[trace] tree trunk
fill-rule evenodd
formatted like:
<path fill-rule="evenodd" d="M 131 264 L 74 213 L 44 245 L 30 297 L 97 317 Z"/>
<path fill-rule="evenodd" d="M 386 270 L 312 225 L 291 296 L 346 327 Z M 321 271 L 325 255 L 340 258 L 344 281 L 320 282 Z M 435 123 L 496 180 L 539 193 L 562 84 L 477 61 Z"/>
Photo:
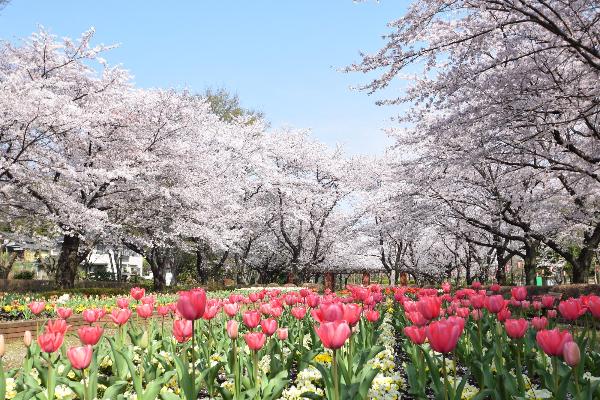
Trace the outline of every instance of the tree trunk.
<path fill-rule="evenodd" d="M 57 268 L 56 279 L 57 285 L 61 288 L 73 288 L 74 285 L 78 267 L 81 261 L 80 257 L 78 253 L 80 244 L 80 240 L 78 236 L 73 236 L 65 235 L 62 245 Z"/>
<path fill-rule="evenodd" d="M 205 285 L 207 282 L 207 272 L 205 268 L 204 267 L 204 263 L 203 250 L 201 249 L 197 249 L 196 252 L 196 266 L 197 280 L 200 284 Z"/>
<path fill-rule="evenodd" d="M 166 270 L 169 264 L 168 260 L 170 257 L 170 252 L 167 250 L 154 248 L 151 253 L 151 256 L 149 260 L 148 259 L 153 276 L 153 283 L 155 291 L 161 291 L 165 289 L 166 285 Z"/>
<path fill-rule="evenodd" d="M 578 256 L 572 264 L 572 283 L 587 283 L 588 279 L 588 273 L 591 266 L 594 255 L 594 251 L 589 248 L 583 248 Z"/>
<path fill-rule="evenodd" d="M 525 246 L 524 271 L 526 285 L 535 285 L 535 280 L 537 267 L 537 263 L 540 241 L 526 241 Z"/>

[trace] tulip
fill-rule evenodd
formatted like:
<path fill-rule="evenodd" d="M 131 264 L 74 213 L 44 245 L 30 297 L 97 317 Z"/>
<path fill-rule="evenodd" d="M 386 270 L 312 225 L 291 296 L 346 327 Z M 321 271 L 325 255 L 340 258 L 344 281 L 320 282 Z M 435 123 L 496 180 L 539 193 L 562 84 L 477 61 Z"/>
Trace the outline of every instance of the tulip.
<path fill-rule="evenodd" d="M 370 309 L 372 310 L 368 310 L 365 314 L 366 319 L 370 322 L 375 322 L 379 320 L 380 315 L 378 311 L 376 310 Z"/>
<path fill-rule="evenodd" d="M 302 320 L 305 316 L 307 312 L 307 309 L 304 307 L 293 307 L 290 312 L 294 318 L 295 318 L 298 320 Z"/>
<path fill-rule="evenodd" d="M 471 295 L 470 300 L 471 306 L 475 309 L 480 309 L 484 307 L 485 305 L 486 296 L 482 294 L 476 294 L 472 296 Z"/>
<path fill-rule="evenodd" d="M 82 316 L 85 321 L 90 324 L 97 322 L 100 317 L 100 315 L 96 309 L 86 309 L 82 312 Z"/>
<path fill-rule="evenodd" d="M 416 326 L 412 325 L 414 326 L 408 326 L 403 329 L 404 334 L 415 344 L 420 345 L 424 343 L 426 339 L 426 336 L 425 327 L 420 327 Z"/>
<path fill-rule="evenodd" d="M 497 318 L 499 322 L 503 322 L 510 318 L 511 316 L 511 311 L 506 307 L 505 307 L 497 314 Z"/>
<path fill-rule="evenodd" d="M 268 336 L 272 336 L 275 332 L 277 329 L 278 325 L 276 320 L 271 318 L 269 319 L 265 319 L 260 322 L 261 327 L 262 331 L 263 332 Z"/>
<path fill-rule="evenodd" d="M 558 309 L 562 317 L 569 321 L 573 321 L 577 319 L 586 312 L 586 309 L 582 307 L 580 301 L 576 299 L 570 298 L 570 299 L 563 301 L 559 303 Z"/>
<path fill-rule="evenodd" d="M 563 359 L 569 366 L 574 367 L 579 363 L 581 358 L 580 351 L 579 347 L 576 342 L 572 341 L 564 344 L 563 351 Z"/>
<path fill-rule="evenodd" d="M 113 322 L 117 325 L 121 326 L 127 323 L 127 322 L 131 316 L 132 313 L 130 309 L 113 309 L 110 315 L 111 318 Z"/>
<path fill-rule="evenodd" d="M 316 295 L 312 294 L 311 294 L 306 297 L 306 304 L 308 307 L 315 308 L 320 304 L 320 297 Z"/>
<path fill-rule="evenodd" d="M 138 301 L 145 295 L 145 290 L 144 288 L 134 287 L 132 289 L 131 287 L 130 293 L 131 297 Z"/>
<path fill-rule="evenodd" d="M 156 300 L 154 296 L 143 296 L 140 300 L 142 304 L 150 304 L 154 305 Z"/>
<path fill-rule="evenodd" d="M 183 343 L 188 341 L 191 337 L 193 333 L 192 328 L 192 320 L 177 319 L 173 321 L 173 334 L 178 343 Z"/>
<path fill-rule="evenodd" d="M 322 303 L 317 311 L 320 318 L 322 322 L 331 322 L 335 321 L 342 320 L 344 316 L 344 306 L 340 303 Z"/>
<path fill-rule="evenodd" d="M 206 306 L 206 295 L 203 289 L 198 288 L 187 291 L 180 292 L 178 301 L 177 302 L 177 310 L 184 319 L 191 320 L 195 320 L 199 319 L 203 316 Z"/>
<path fill-rule="evenodd" d="M 123 297 L 119 298 L 117 298 L 116 303 L 118 307 L 124 309 L 129 308 L 129 302 L 130 302 L 129 298 Z"/>
<path fill-rule="evenodd" d="M 441 307 L 441 299 L 436 296 L 426 296 L 422 298 L 417 302 L 417 309 L 426 319 L 431 320 L 436 318 L 440 315 Z"/>
<path fill-rule="evenodd" d="M 208 321 L 212 320 L 217 314 L 220 310 L 220 307 L 217 305 L 210 305 L 212 306 L 207 306 L 203 315 L 202 318 Z"/>
<path fill-rule="evenodd" d="M 479 310 L 473 309 L 470 314 L 472 318 L 476 321 L 480 320 L 482 318 L 483 314 L 481 310 Z"/>
<path fill-rule="evenodd" d="M 362 311 L 362 307 L 354 303 L 353 303 L 343 305 L 343 317 L 342 319 L 346 321 L 351 328 L 358 323 L 360 319 Z"/>
<path fill-rule="evenodd" d="M 56 310 L 57 315 L 62 319 L 65 320 L 69 318 L 72 314 L 73 310 L 70 308 L 57 307 Z"/>
<path fill-rule="evenodd" d="M 244 339 L 248 346 L 251 350 L 256 351 L 260 350 L 264 345 L 266 340 L 266 337 L 264 333 L 260 332 L 249 332 L 244 335 Z"/>
<path fill-rule="evenodd" d="M 334 350 L 341 348 L 352 333 L 350 327 L 345 321 L 339 320 L 332 322 L 325 322 L 319 325 L 316 331 L 322 342 L 324 347 Z"/>
<path fill-rule="evenodd" d="M 236 339 L 238 336 L 239 327 L 239 323 L 235 320 L 228 320 L 227 322 L 226 329 L 228 336 L 232 339 Z"/>
<path fill-rule="evenodd" d="M 546 329 L 547 325 L 548 325 L 548 321 L 546 317 L 534 317 L 531 322 L 532 326 L 538 331 Z"/>
<path fill-rule="evenodd" d="M 152 316 L 153 312 L 153 305 L 151 304 L 140 304 L 136 309 L 137 314 L 142 318 L 146 319 Z"/>
<path fill-rule="evenodd" d="M 460 307 L 455 310 L 455 314 L 460 317 L 463 318 L 468 318 L 470 312 L 468 308 L 464 307 Z M 477 311 L 475 310 L 474 310 L 472 311 Z"/>
<path fill-rule="evenodd" d="M 522 318 L 520 319 L 507 319 L 504 323 L 507 334 L 510 338 L 515 339 L 519 339 L 525 336 L 528 326 L 528 321 Z"/>
<path fill-rule="evenodd" d="M 42 351 L 47 353 L 51 353 L 56 352 L 60 348 L 62 344 L 65 336 L 60 333 L 45 333 L 38 336 L 37 341 Z"/>
<path fill-rule="evenodd" d="M 34 302 L 29 303 L 28 307 L 33 314 L 36 315 L 40 314 L 45 308 L 45 302 L 41 301 L 32 301 Z"/>
<path fill-rule="evenodd" d="M 235 316 L 238 313 L 239 309 L 239 305 L 236 303 L 229 303 L 224 305 L 223 306 L 223 310 L 230 318 Z"/>
<path fill-rule="evenodd" d="M 443 354 L 451 353 L 456 346 L 459 338 L 462 332 L 461 326 L 456 322 L 445 320 L 438 320 L 430 323 L 425 329 L 426 336 L 433 350 Z"/>
<path fill-rule="evenodd" d="M 493 295 L 486 298 L 486 303 L 485 305 L 489 312 L 496 314 L 500 312 L 501 310 L 505 308 L 505 304 L 504 299 L 502 295 Z"/>
<path fill-rule="evenodd" d="M 472 288 L 476 290 L 479 290 L 480 289 L 482 285 L 481 282 L 477 281 L 473 281 L 473 283 L 471 285 Z"/>
<path fill-rule="evenodd" d="M 591 295 L 588 300 L 587 304 L 587 308 L 589 309 L 594 318 L 600 318 L 600 297 L 593 295 Z"/>
<path fill-rule="evenodd" d="M 445 283 L 442 283 L 441 287 L 444 293 L 450 293 L 451 289 L 451 284 L 447 282 L 443 282 Z"/>
<path fill-rule="evenodd" d="M 255 310 L 251 310 L 243 313 L 242 316 L 243 323 L 250 329 L 254 329 L 258 326 L 260 322 L 261 316 L 260 312 Z"/>
<path fill-rule="evenodd" d="M 495 283 L 490 286 L 490 290 L 493 292 L 497 293 L 501 290 L 501 286 L 499 284 Z"/>
<path fill-rule="evenodd" d="M 543 295 L 541 301 L 544 308 L 552 308 L 554 303 L 555 298 L 553 296 L 547 295 Z"/>
<path fill-rule="evenodd" d="M 66 321 L 63 319 L 58 319 L 56 320 L 48 320 L 45 330 L 48 333 L 59 333 L 63 335 L 65 335 L 66 332 L 70 326 L 71 325 L 67 325 Z"/>
<path fill-rule="evenodd" d="M 551 356 L 560 356 L 562 355 L 565 343 L 573 341 L 571 334 L 567 331 L 561 331 L 557 328 L 550 330 L 542 330 L 536 333 L 536 340 L 541 349 L 547 354 Z"/>
<path fill-rule="evenodd" d="M 103 328 L 96 326 L 83 326 L 78 329 L 78 335 L 82 344 L 87 345 L 96 345 L 99 341 L 103 333 Z"/>
<path fill-rule="evenodd" d="M 167 316 L 170 312 L 171 310 L 169 306 L 165 305 L 161 305 L 157 307 L 157 312 L 159 316 L 163 317 Z"/>
<path fill-rule="evenodd" d="M 527 297 L 527 288 L 524 286 L 516 286 L 511 289 L 511 294 L 514 299 L 518 301 L 522 301 L 526 299 Z"/>
<path fill-rule="evenodd" d="M 24 332 L 23 342 L 26 347 L 30 347 L 32 343 L 32 335 L 31 331 L 28 330 Z"/>
<path fill-rule="evenodd" d="M 418 311 L 412 311 L 414 312 L 410 312 L 406 313 L 407 318 L 410 320 L 412 324 L 419 326 L 423 326 L 427 324 L 428 320 Z"/>
<path fill-rule="evenodd" d="M 548 310 L 547 313 L 548 318 L 556 318 L 557 316 L 557 311 L 553 309 L 552 310 Z"/>
<path fill-rule="evenodd" d="M 277 331 L 277 333 L 278 339 L 282 340 L 282 341 L 287 339 L 288 337 L 288 328 L 279 328 Z"/>
<path fill-rule="evenodd" d="M 85 345 L 87 346 L 74 347 L 67 349 L 67 355 L 71 364 L 74 369 L 82 370 L 88 367 L 91 363 L 93 350 L 91 345 Z"/>

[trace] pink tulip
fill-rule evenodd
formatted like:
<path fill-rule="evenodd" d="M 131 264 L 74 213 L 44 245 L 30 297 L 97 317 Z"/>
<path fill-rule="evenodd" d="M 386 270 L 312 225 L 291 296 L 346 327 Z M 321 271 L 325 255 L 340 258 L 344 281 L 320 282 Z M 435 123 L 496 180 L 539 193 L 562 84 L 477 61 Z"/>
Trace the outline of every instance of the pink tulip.
<path fill-rule="evenodd" d="M 192 320 L 177 319 L 173 321 L 173 335 L 178 343 L 183 343 L 188 341 L 191 337 L 193 333 L 192 330 Z"/>
<path fill-rule="evenodd" d="M 231 339 L 235 339 L 238 337 L 239 327 L 239 323 L 235 320 L 229 320 L 227 321 L 226 330 L 228 335 Z"/>
<path fill-rule="evenodd" d="M 258 326 L 260 322 L 261 316 L 260 312 L 256 310 L 250 310 L 243 313 L 242 316 L 243 323 L 250 329 L 254 329 Z"/>
<path fill-rule="evenodd" d="M 375 322 L 379 320 L 380 315 L 378 311 L 373 309 L 369 310 L 365 313 L 365 315 L 366 319 L 370 322 Z"/>
<path fill-rule="evenodd" d="M 513 287 L 511 290 L 512 297 L 516 300 L 518 301 L 522 301 L 526 299 L 527 297 L 527 288 L 523 286 L 516 286 L 518 287 Z"/>
<path fill-rule="evenodd" d="M 576 299 L 570 298 L 570 299 L 563 301 L 559 303 L 558 309 L 561 314 L 561 316 L 567 320 L 572 321 L 576 320 L 586 312 L 586 309 L 582 307 L 581 303 Z"/>
<path fill-rule="evenodd" d="M 130 309 L 116 309 L 115 307 L 110 315 L 110 317 L 114 323 L 120 326 L 126 324 L 129 319 L 130 318 L 132 313 Z"/>
<path fill-rule="evenodd" d="M 277 329 L 278 325 L 276 320 L 271 318 L 269 319 L 265 319 L 260 322 L 261 328 L 263 333 L 264 332 L 269 337 L 273 335 Z"/>
<path fill-rule="evenodd" d="M 64 335 L 60 333 L 45 333 L 38 336 L 37 340 L 38 344 L 43 352 L 50 353 L 56 352 L 60 348 L 62 344 L 64 339 Z"/>
<path fill-rule="evenodd" d="M 362 311 L 362 307 L 354 303 L 352 303 L 343 305 L 343 319 L 352 327 L 358 323 L 360 319 Z"/>
<path fill-rule="evenodd" d="M 177 303 L 177 310 L 184 319 L 191 320 L 196 320 L 201 318 L 205 312 L 206 304 L 206 294 L 204 290 L 199 288 L 186 291 L 179 292 L 179 297 Z"/>
<path fill-rule="evenodd" d="M 131 287 L 130 293 L 131 297 L 138 301 L 145 295 L 145 290 L 144 288 L 134 287 L 132 289 Z"/>
<path fill-rule="evenodd" d="M 409 337 L 412 342 L 418 345 L 422 344 L 426 341 L 426 336 L 425 327 L 420 327 L 416 326 L 412 325 L 414 326 L 409 326 L 405 327 L 403 331 L 406 336 Z"/>
<path fill-rule="evenodd" d="M 244 335 L 244 339 L 250 349 L 256 351 L 260 350 L 264 345 L 266 340 L 266 337 L 264 333 L 260 332 L 249 332 Z"/>
<path fill-rule="evenodd" d="M 462 332 L 461 326 L 457 322 L 442 319 L 442 320 L 432 322 L 424 329 L 432 349 L 440 353 L 446 354 L 454 350 Z"/>
<path fill-rule="evenodd" d="M 504 323 L 507 334 L 510 338 L 514 339 L 518 339 L 524 337 L 528 327 L 528 321 L 522 318 L 520 319 L 507 319 Z"/>
<path fill-rule="evenodd" d="M 28 307 L 33 314 L 36 315 L 40 314 L 45 308 L 45 302 L 41 301 L 32 301 L 34 302 L 29 303 Z"/>
<path fill-rule="evenodd" d="M 531 321 L 532 326 L 538 331 L 546 329 L 547 325 L 548 325 L 548 321 L 546 317 L 533 317 Z"/>
<path fill-rule="evenodd" d="M 91 363 L 93 350 L 91 345 L 85 345 L 87 346 L 73 347 L 67 350 L 67 355 L 71 364 L 74 369 L 82 370 L 88 367 Z"/>
<path fill-rule="evenodd" d="M 573 341 L 571 334 L 567 331 L 561 331 L 557 328 L 550 330 L 542 330 L 536 333 L 536 340 L 538 344 L 545 353 L 551 356 L 562 356 L 565 343 Z"/>
<path fill-rule="evenodd" d="M 279 328 L 277 331 L 277 333 L 278 339 L 282 340 L 282 341 L 287 339 L 288 337 L 288 328 Z"/>
<path fill-rule="evenodd" d="M 223 305 L 223 310 L 227 316 L 229 316 L 231 318 L 235 316 L 238 313 L 239 309 L 239 305 L 236 303 L 228 303 Z"/>
<path fill-rule="evenodd" d="M 576 342 L 572 341 L 564 344 L 563 351 L 563 358 L 566 364 L 572 367 L 574 367 L 579 364 L 581 358 L 580 351 L 579 347 Z"/>
<path fill-rule="evenodd" d="M 57 307 L 56 310 L 57 315 L 61 318 L 61 319 L 66 320 L 72 315 L 73 310 L 70 308 Z"/>
<path fill-rule="evenodd" d="M 157 307 L 157 312 L 159 316 L 164 317 L 168 315 L 171 311 L 170 307 L 167 305 L 161 305 Z"/>
<path fill-rule="evenodd" d="M 324 322 L 316 328 L 316 332 L 320 338 L 325 348 L 333 349 L 334 350 L 342 347 L 351 334 L 351 330 L 349 325 L 344 321 L 338 320 L 333 322 Z"/>
<path fill-rule="evenodd" d="M 129 308 L 129 302 L 130 302 L 129 298 L 123 297 L 121 298 L 117 298 L 116 303 L 118 307 L 124 309 Z"/>
<path fill-rule="evenodd" d="M 417 303 L 418 310 L 426 319 L 431 320 L 436 318 L 440 315 L 441 307 L 441 299 L 436 296 L 425 296 L 420 299 Z"/>
<path fill-rule="evenodd" d="M 56 320 L 48 320 L 45 330 L 48 333 L 60 333 L 61 335 L 65 335 L 70 325 L 67 325 L 66 321 L 63 319 L 58 319 Z"/>
<path fill-rule="evenodd" d="M 90 324 L 97 322 L 100 317 L 100 314 L 99 314 L 97 309 L 86 309 L 82 311 L 82 316 L 85 321 Z"/>
<path fill-rule="evenodd" d="M 153 312 L 153 304 L 144 303 L 144 304 L 139 305 L 136 309 L 136 311 L 139 317 L 146 319 L 152 316 Z"/>
<path fill-rule="evenodd" d="M 99 341 L 103 333 L 103 328 L 96 326 L 83 326 L 78 329 L 78 335 L 82 344 L 87 345 L 96 345 Z"/>
<path fill-rule="evenodd" d="M 298 320 L 302 320 L 305 316 L 307 312 L 307 309 L 304 307 L 293 307 L 290 312 L 294 318 L 295 318 Z"/>

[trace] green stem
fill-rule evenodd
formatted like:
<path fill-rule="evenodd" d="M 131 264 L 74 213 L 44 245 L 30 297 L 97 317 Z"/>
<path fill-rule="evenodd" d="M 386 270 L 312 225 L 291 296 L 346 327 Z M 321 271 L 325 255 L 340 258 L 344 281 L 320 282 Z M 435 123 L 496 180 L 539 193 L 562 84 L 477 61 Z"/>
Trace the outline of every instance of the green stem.
<path fill-rule="evenodd" d="M 332 366 L 332 374 L 334 386 L 334 400 L 340 400 L 339 376 L 338 372 L 337 359 L 337 349 L 333 349 Z"/>
<path fill-rule="evenodd" d="M 235 400 L 240 400 L 240 383 L 238 367 L 237 344 L 237 340 L 233 338 L 233 360 L 234 366 L 233 364 L 234 380 L 234 395 Z"/>
<path fill-rule="evenodd" d="M 350 335 L 349 340 L 349 344 L 347 356 L 347 360 L 348 372 L 350 376 L 351 377 L 352 377 L 353 371 L 353 361 L 352 363 L 353 357 L 353 339 L 352 335 Z"/>
<path fill-rule="evenodd" d="M 89 386 L 86 381 L 86 377 L 85 370 L 84 368 L 82 371 L 83 380 L 84 394 L 84 400 L 92 399 L 91 398 L 88 393 L 89 387 Z"/>
<path fill-rule="evenodd" d="M 195 322 L 196 321 L 192 320 L 192 344 L 191 348 L 192 368 L 192 381 L 194 389 L 194 394 L 196 391 L 196 385 L 195 381 L 196 369 L 195 345 Z"/>
<path fill-rule="evenodd" d="M 47 359 L 48 363 L 47 388 L 48 398 L 48 399 L 52 400 L 53 398 L 54 400 L 55 386 L 54 367 L 50 357 Z"/>
<path fill-rule="evenodd" d="M 444 399 L 447 400 L 448 400 L 448 386 L 447 375 L 445 358 L 445 354 L 443 352 L 442 355 L 442 371 L 444 382 Z"/>
<path fill-rule="evenodd" d="M 256 394 L 257 396 L 259 392 L 258 375 L 258 371 L 259 367 L 258 362 L 258 351 L 254 350 L 253 351 L 253 381 L 256 390 Z"/>
<path fill-rule="evenodd" d="M 516 360 L 516 370 L 516 375 L 519 388 L 519 392 L 525 394 L 525 387 L 523 379 L 521 360 L 521 349 L 522 343 L 520 339 L 516 339 L 518 340 L 516 347 L 516 353 L 517 351 Z"/>
<path fill-rule="evenodd" d="M 557 395 L 559 386 L 558 366 L 558 364 L 556 356 L 553 356 L 552 359 L 553 376 L 554 388 L 554 395 Z"/>

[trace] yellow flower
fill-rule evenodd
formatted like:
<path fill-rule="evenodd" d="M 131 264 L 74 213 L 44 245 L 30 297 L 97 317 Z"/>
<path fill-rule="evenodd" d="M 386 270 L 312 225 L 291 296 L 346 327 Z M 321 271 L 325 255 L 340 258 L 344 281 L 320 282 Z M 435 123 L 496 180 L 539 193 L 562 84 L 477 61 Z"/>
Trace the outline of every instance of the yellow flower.
<path fill-rule="evenodd" d="M 320 353 L 314 357 L 314 360 L 320 363 L 331 363 L 332 361 L 332 356 L 328 353 Z"/>

